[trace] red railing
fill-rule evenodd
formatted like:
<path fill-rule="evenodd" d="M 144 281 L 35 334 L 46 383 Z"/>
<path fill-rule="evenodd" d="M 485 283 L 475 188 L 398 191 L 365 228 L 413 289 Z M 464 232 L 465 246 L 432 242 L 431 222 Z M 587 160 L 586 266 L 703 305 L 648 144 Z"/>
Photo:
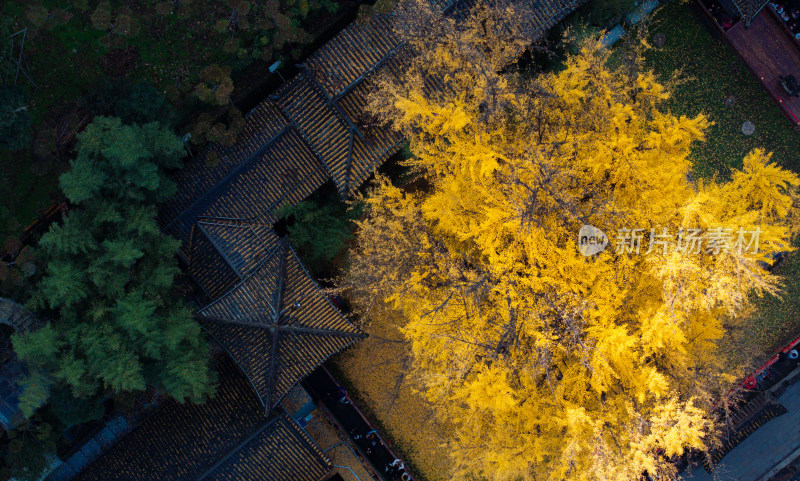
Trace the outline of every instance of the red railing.
<path fill-rule="evenodd" d="M 784 106 L 783 100 L 779 94 L 775 92 L 773 88 L 766 83 L 764 78 L 758 74 L 753 66 L 748 60 L 731 42 L 727 35 L 727 31 L 733 28 L 741 28 L 741 19 L 737 20 L 730 28 L 724 28 L 719 24 L 714 16 L 708 9 L 702 0 L 698 0 L 698 4 L 708 17 L 712 21 L 728 44 L 739 56 L 753 75 L 760 80 L 760 82 L 775 102 L 779 104 L 781 110 L 788 119 L 796 125 L 800 125 L 800 119 L 790 110 Z M 772 15 L 777 15 L 768 5 L 767 9 L 770 10 Z M 780 24 L 785 30 L 785 25 L 781 19 Z M 796 39 L 792 38 L 796 44 Z"/>
<path fill-rule="evenodd" d="M 746 389 L 751 390 L 755 388 L 757 384 L 758 377 L 766 374 L 767 370 L 779 360 L 781 354 L 788 354 L 794 349 L 800 351 L 800 336 L 797 336 L 794 340 L 781 349 L 771 358 L 752 374 L 744 379 L 740 385 Z"/>

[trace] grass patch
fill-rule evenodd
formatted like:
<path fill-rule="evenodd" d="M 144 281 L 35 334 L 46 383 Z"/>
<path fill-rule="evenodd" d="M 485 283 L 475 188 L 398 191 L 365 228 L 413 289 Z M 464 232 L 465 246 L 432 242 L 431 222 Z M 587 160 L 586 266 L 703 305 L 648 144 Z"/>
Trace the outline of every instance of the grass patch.
<path fill-rule="evenodd" d="M 686 81 L 677 87 L 667 105 L 668 110 L 676 115 L 694 116 L 702 113 L 715 123 L 707 132 L 707 141 L 693 145 L 691 157 L 697 177 L 728 179 L 732 169 L 741 169 L 743 157 L 754 148 L 763 148 L 773 153 L 772 161 L 794 172 L 800 172 L 800 137 L 767 92 L 738 55 L 716 32 L 694 3 L 672 2 L 658 10 L 652 19 L 649 31 L 650 38 L 659 33 L 665 33 L 667 41 L 663 48 L 652 48 L 646 55 L 646 64 L 666 79 L 678 70 Z M 783 278 L 784 286 L 780 296 L 769 295 L 756 300 L 754 308 L 744 316 L 747 320 L 742 328 L 729 332 L 725 344 L 731 347 L 737 365 L 759 366 L 800 332 L 800 255 L 793 252 L 775 272 Z M 745 119 L 752 121 L 757 128 L 752 136 L 742 135 L 740 128 Z M 736 97 L 732 105 L 725 103 L 729 96 Z"/>
<path fill-rule="evenodd" d="M 705 24 L 705 19 L 694 4 L 672 2 L 663 7 L 655 14 L 650 27 L 650 36 L 660 33 L 666 34 L 666 44 L 661 48 L 654 48 L 646 55 L 646 64 L 665 78 L 678 71 L 687 80 L 676 88 L 671 99 L 667 103 L 668 110 L 677 115 L 694 116 L 704 112 L 715 124 L 707 131 L 707 141 L 694 146 L 691 156 L 696 174 L 701 177 L 727 179 L 732 168 L 741 168 L 744 156 L 754 148 L 761 147 L 773 153 L 773 161 L 796 172 L 800 171 L 800 135 L 793 131 L 791 123 L 783 114 L 763 87 L 739 57 L 725 41 Z M 757 126 L 754 135 L 746 136 L 741 133 L 741 125 L 748 119 Z M 726 105 L 726 98 L 735 97 L 733 106 Z"/>
<path fill-rule="evenodd" d="M 739 365 L 749 365 L 753 368 L 760 366 L 776 353 L 778 349 L 783 347 L 800 334 L 800 252 L 793 252 L 787 255 L 785 262 L 773 271 L 783 278 L 782 292 L 778 296 L 768 295 L 755 300 L 755 306 L 752 313 L 746 317 L 747 321 L 743 327 L 729 333 L 729 341 L 734 360 Z M 797 241 L 794 246 L 798 247 Z"/>

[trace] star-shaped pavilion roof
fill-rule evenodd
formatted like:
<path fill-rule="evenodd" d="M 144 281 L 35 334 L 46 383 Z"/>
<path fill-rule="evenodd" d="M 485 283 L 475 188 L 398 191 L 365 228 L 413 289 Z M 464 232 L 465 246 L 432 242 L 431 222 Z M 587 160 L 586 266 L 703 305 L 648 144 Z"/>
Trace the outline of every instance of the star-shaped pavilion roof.
<path fill-rule="evenodd" d="M 206 330 L 227 350 L 249 379 L 266 410 L 273 408 L 291 388 L 330 356 L 366 335 L 347 320 L 331 302 L 308 274 L 288 242 L 288 237 L 283 237 L 262 263 L 240 282 L 219 298 L 199 311 L 197 317 Z"/>

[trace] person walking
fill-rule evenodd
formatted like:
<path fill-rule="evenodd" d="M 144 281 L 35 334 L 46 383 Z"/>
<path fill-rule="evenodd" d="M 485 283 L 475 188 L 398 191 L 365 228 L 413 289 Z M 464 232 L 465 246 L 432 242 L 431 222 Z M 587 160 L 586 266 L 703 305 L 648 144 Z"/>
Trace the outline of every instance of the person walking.
<path fill-rule="evenodd" d="M 399 458 L 395 458 L 392 463 L 388 463 L 385 468 L 385 472 L 390 474 L 394 478 L 400 472 L 404 469 L 404 463 Z"/>
<path fill-rule="evenodd" d="M 351 401 L 347 392 L 346 389 L 340 386 L 338 389 L 339 394 L 340 398 L 339 399 L 339 403 L 346 405 L 351 403 Z"/>

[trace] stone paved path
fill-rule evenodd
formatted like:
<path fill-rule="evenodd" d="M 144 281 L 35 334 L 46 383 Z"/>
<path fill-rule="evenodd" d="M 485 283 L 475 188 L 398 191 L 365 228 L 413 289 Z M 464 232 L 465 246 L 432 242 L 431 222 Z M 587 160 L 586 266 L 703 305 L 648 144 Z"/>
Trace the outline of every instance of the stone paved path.
<path fill-rule="evenodd" d="M 304 387 L 316 397 L 316 401 L 327 410 L 338 424 L 343 432 L 350 433 L 348 444 L 355 447 L 358 453 L 369 462 L 374 471 L 375 477 L 383 481 L 400 481 L 402 472 L 387 472 L 386 466 L 397 458 L 391 447 L 377 431 L 376 426 L 372 425 L 351 400 L 347 405 L 340 402 L 340 386 L 325 368 L 320 367 L 309 375 L 303 382 Z M 404 472 L 411 474 L 407 466 Z M 354 434 L 358 435 L 358 439 L 352 439 Z M 411 481 L 415 480 L 412 474 Z"/>
<path fill-rule="evenodd" d="M 701 466 L 694 467 L 694 472 L 685 472 L 681 479 L 685 481 L 758 481 L 770 473 L 771 469 L 783 461 L 788 460 L 799 454 L 794 452 L 800 449 L 800 381 L 787 388 L 778 399 L 786 408 L 788 412 L 768 422 L 728 453 L 710 476 Z"/>

